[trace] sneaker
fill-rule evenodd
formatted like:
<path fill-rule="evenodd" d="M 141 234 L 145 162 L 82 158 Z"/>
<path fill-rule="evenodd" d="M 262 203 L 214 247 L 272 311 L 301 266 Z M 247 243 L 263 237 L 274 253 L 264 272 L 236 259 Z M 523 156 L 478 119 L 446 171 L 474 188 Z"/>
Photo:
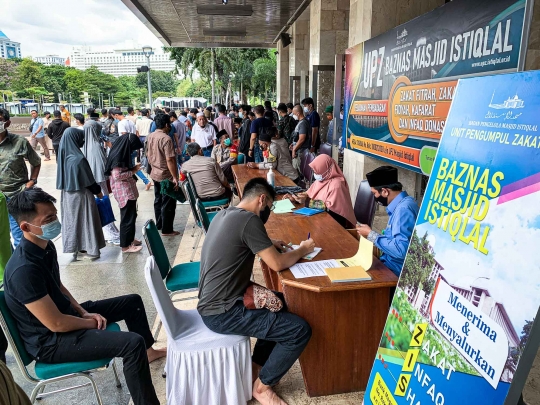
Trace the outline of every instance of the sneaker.
<path fill-rule="evenodd" d="M 113 239 L 111 240 L 107 240 L 107 242 L 116 246 L 119 246 L 120 244 L 120 239 Z"/>

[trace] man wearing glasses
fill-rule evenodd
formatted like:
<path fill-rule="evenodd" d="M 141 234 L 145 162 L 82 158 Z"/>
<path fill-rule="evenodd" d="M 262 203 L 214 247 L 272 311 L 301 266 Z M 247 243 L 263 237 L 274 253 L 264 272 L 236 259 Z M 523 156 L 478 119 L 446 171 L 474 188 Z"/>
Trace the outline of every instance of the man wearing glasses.
<path fill-rule="evenodd" d="M 311 329 L 307 322 L 298 316 L 287 312 L 283 295 L 266 290 L 260 291 L 265 297 L 266 303 L 263 308 L 253 309 L 246 307 L 245 293 L 252 284 L 251 277 L 256 253 L 273 271 L 280 271 L 290 267 L 301 258 L 314 250 L 314 241 L 310 239 L 302 242 L 298 250 L 292 250 L 282 241 L 271 240 L 268 236 L 264 224 L 268 219 L 274 207 L 275 191 L 264 178 L 254 178 L 245 185 L 242 201 L 238 205 L 219 212 L 212 221 L 204 242 L 201 255 L 198 310 L 204 322 L 209 329 L 217 333 L 238 335 L 258 338 L 252 357 L 254 386 L 253 395 L 262 405 L 277 404 L 281 405 L 285 404 L 271 388 L 284 376 L 301 354 L 311 337 Z M 268 302 L 281 301 L 282 308 L 269 306 Z"/>

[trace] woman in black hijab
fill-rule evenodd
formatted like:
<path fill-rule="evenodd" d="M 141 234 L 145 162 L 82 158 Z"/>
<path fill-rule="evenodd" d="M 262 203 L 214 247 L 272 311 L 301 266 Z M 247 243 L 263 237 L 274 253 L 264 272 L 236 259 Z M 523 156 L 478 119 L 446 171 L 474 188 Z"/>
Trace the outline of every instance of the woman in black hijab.
<path fill-rule="evenodd" d="M 111 187 L 113 194 L 119 205 L 121 214 L 120 231 L 120 244 L 123 253 L 133 253 L 138 252 L 142 249 L 141 242 L 135 238 L 135 230 L 137 214 L 137 200 L 139 195 L 137 187 L 135 174 L 140 168 L 140 164 L 134 165 L 131 156 L 133 152 L 142 148 L 142 144 L 139 139 L 135 134 L 126 134 L 119 137 L 113 144 L 108 157 L 105 168 L 105 175 L 110 176 Z"/>
<path fill-rule="evenodd" d="M 84 131 L 71 127 L 64 132 L 59 146 L 57 160 L 57 189 L 61 190 L 61 204 L 63 253 L 73 253 L 75 258 L 82 253 L 92 259 L 100 258 L 100 249 L 106 245 L 102 229 L 100 217 L 94 196 L 103 197 L 100 186 L 96 183 L 89 164 L 81 150 L 84 144 Z"/>

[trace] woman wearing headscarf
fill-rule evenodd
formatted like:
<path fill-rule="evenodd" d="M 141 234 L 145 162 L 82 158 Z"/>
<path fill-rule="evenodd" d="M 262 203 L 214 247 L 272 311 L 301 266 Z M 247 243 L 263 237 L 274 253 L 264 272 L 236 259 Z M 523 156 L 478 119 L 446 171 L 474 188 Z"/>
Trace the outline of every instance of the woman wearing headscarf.
<path fill-rule="evenodd" d="M 287 195 L 287 197 L 292 200 L 301 203 L 305 203 L 306 207 L 321 209 L 325 210 L 343 227 L 351 229 L 355 227 L 356 221 L 352 205 L 348 186 L 342 172 L 335 161 L 327 155 L 319 155 L 309 165 L 314 173 L 315 182 L 311 186 L 306 193 L 301 193 L 296 196 Z"/>
<path fill-rule="evenodd" d="M 58 155 L 57 178 L 57 189 L 61 190 L 62 229 L 63 249 L 64 253 L 73 253 L 75 258 L 81 253 L 93 259 L 100 257 L 100 249 L 106 246 L 98 210 L 94 196 L 103 197 L 100 186 L 96 182 L 88 162 L 81 150 L 84 145 L 84 132 L 79 129 L 72 127 L 65 131 L 59 146 Z"/>
<path fill-rule="evenodd" d="M 142 249 L 140 240 L 135 239 L 135 230 L 137 214 L 137 199 L 139 195 L 137 187 L 135 174 L 140 168 L 140 164 L 135 165 L 132 157 L 132 153 L 142 148 L 142 144 L 138 137 L 134 134 L 127 134 L 118 138 L 111 148 L 106 164 L 105 170 L 105 174 L 110 176 L 111 186 L 113 194 L 119 205 L 121 214 L 120 231 L 120 244 L 123 253 L 133 253 L 138 252 Z"/>
<path fill-rule="evenodd" d="M 104 173 L 105 171 L 106 153 L 101 143 L 100 137 L 102 130 L 102 124 L 98 121 L 99 115 L 93 109 L 89 109 L 90 119 L 85 121 L 83 129 L 84 133 L 84 145 L 81 149 L 88 162 L 93 175 L 96 182 L 101 188 L 103 195 L 109 195 L 107 184 L 107 177 Z M 107 242 L 112 243 L 116 245 L 120 245 L 120 233 L 114 222 L 103 227 L 104 236 Z"/>

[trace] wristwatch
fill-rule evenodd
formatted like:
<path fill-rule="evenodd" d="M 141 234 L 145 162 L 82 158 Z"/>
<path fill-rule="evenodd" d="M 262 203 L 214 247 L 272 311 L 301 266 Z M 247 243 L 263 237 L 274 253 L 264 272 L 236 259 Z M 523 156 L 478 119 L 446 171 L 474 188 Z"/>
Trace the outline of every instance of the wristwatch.
<path fill-rule="evenodd" d="M 31 178 L 30 181 L 33 181 L 34 185 L 36 185 L 38 181 L 37 182 L 37 178 Z"/>

